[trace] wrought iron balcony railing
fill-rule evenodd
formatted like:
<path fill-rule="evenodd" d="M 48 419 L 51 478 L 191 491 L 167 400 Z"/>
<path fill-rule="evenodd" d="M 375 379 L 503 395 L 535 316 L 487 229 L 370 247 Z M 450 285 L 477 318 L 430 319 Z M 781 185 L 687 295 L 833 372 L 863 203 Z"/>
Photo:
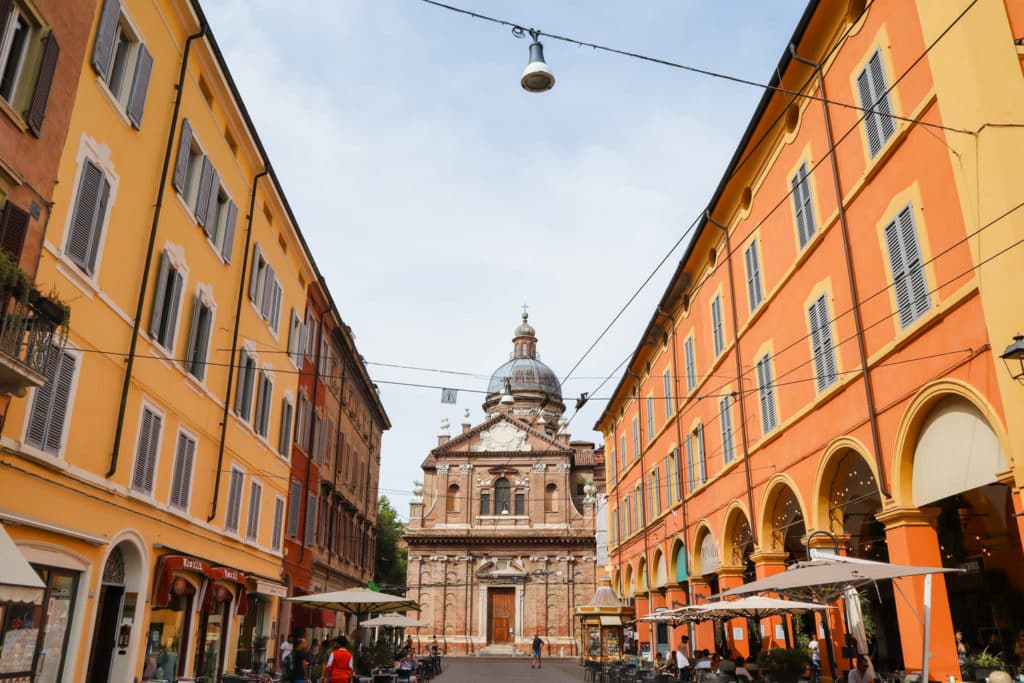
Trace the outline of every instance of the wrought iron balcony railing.
<path fill-rule="evenodd" d="M 29 387 L 40 386 L 45 383 L 50 364 L 65 345 L 66 339 L 63 329 L 66 323 L 67 312 L 63 305 L 33 291 L 26 301 L 7 290 L 0 293 L 0 355 L 0 395 L 10 395 L 23 396 Z"/>

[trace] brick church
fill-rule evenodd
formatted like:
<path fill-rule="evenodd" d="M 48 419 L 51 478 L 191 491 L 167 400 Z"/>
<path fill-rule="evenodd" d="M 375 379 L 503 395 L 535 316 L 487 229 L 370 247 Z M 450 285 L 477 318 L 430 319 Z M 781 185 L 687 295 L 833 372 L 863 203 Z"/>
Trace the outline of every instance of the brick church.
<path fill-rule="evenodd" d="M 604 491 L 604 457 L 590 442 L 571 441 L 563 415 L 565 410 L 557 375 L 538 358 L 536 333 L 524 312 L 522 323 L 516 328 L 511 358 L 492 375 L 483 407 L 487 419 L 473 426 L 468 411 L 460 433 L 450 437 L 447 420 L 443 420 L 437 445 L 422 464 L 424 481 L 415 485 L 407 534 L 409 595 L 423 606 L 419 618 L 429 624 L 413 632 L 423 648 L 435 639 L 448 654 L 527 652 L 536 633 L 547 643 L 547 654 L 568 656 L 577 653 L 578 641 L 574 638 L 573 609 L 593 597 L 596 586 L 597 493 Z"/>

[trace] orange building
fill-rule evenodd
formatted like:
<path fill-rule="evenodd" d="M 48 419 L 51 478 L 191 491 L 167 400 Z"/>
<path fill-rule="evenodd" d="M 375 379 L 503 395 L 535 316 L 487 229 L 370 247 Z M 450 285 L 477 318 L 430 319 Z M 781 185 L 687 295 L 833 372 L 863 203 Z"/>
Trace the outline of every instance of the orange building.
<path fill-rule="evenodd" d="M 1024 108 L 1024 5 L 996 0 L 878 0 L 853 2 L 810 2 L 684 256 L 642 335 L 630 365 L 595 427 L 605 435 L 609 489 L 609 572 L 620 595 L 633 599 L 637 615 L 696 601 L 806 558 L 805 542 L 815 529 L 833 533 L 845 554 L 905 564 L 958 567 L 968 571 L 935 579 L 930 668 L 934 678 L 960 677 L 952 632 L 961 629 L 967 642 L 1000 639 L 1008 651 L 1024 621 L 1021 487 L 1024 482 L 1024 390 L 998 358 L 1022 322 L 1012 285 L 1024 270 L 1024 218 L 1018 168 L 1024 130 L 1012 125 Z M 903 580 L 861 596 L 877 670 L 921 669 L 923 579 Z M 746 653 L 818 631 L 808 620 L 802 625 L 731 623 L 726 628 L 698 627 L 692 646 Z M 684 631 L 639 624 L 636 640 L 665 652 Z M 842 612 L 829 616 L 836 643 L 835 657 L 843 640 Z M 817 534 L 812 544 L 833 545 L 829 537 Z"/>

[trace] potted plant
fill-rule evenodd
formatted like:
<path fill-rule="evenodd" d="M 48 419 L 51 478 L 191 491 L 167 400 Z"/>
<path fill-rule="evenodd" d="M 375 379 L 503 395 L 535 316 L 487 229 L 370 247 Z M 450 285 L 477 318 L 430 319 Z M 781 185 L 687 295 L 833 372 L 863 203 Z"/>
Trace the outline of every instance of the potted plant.
<path fill-rule="evenodd" d="M 974 670 L 974 680 L 983 682 L 995 671 L 1003 671 L 1006 665 L 1001 656 L 990 653 L 987 647 L 981 652 L 968 657 L 968 665 Z"/>
<path fill-rule="evenodd" d="M 808 662 L 808 656 L 805 650 L 797 648 L 771 648 L 760 653 L 758 657 L 758 665 L 773 683 L 795 683 L 800 680 L 806 669 Z"/>

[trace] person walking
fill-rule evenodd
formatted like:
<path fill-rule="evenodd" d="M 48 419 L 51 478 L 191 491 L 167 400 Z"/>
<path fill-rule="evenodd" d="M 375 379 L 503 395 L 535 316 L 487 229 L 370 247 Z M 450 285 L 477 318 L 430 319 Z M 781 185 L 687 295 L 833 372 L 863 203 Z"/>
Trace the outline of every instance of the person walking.
<path fill-rule="evenodd" d="M 684 635 L 681 639 L 679 644 L 674 652 L 676 673 L 680 680 L 690 676 L 689 670 L 690 666 L 688 655 L 688 637 Z"/>
<path fill-rule="evenodd" d="M 287 659 L 288 664 L 284 672 L 284 680 L 294 683 L 306 683 L 309 681 L 310 665 L 310 660 L 307 648 L 308 646 L 305 638 L 297 638 L 294 643 L 294 647 Z"/>
<path fill-rule="evenodd" d="M 348 641 L 343 635 L 334 639 L 334 648 L 329 655 L 324 670 L 325 683 L 348 683 L 354 675 L 354 670 L 352 664 L 352 654 L 348 649 Z"/>
<path fill-rule="evenodd" d="M 532 642 L 532 657 L 531 668 L 541 668 L 541 650 L 544 644 L 541 638 L 535 632 L 535 636 Z"/>

